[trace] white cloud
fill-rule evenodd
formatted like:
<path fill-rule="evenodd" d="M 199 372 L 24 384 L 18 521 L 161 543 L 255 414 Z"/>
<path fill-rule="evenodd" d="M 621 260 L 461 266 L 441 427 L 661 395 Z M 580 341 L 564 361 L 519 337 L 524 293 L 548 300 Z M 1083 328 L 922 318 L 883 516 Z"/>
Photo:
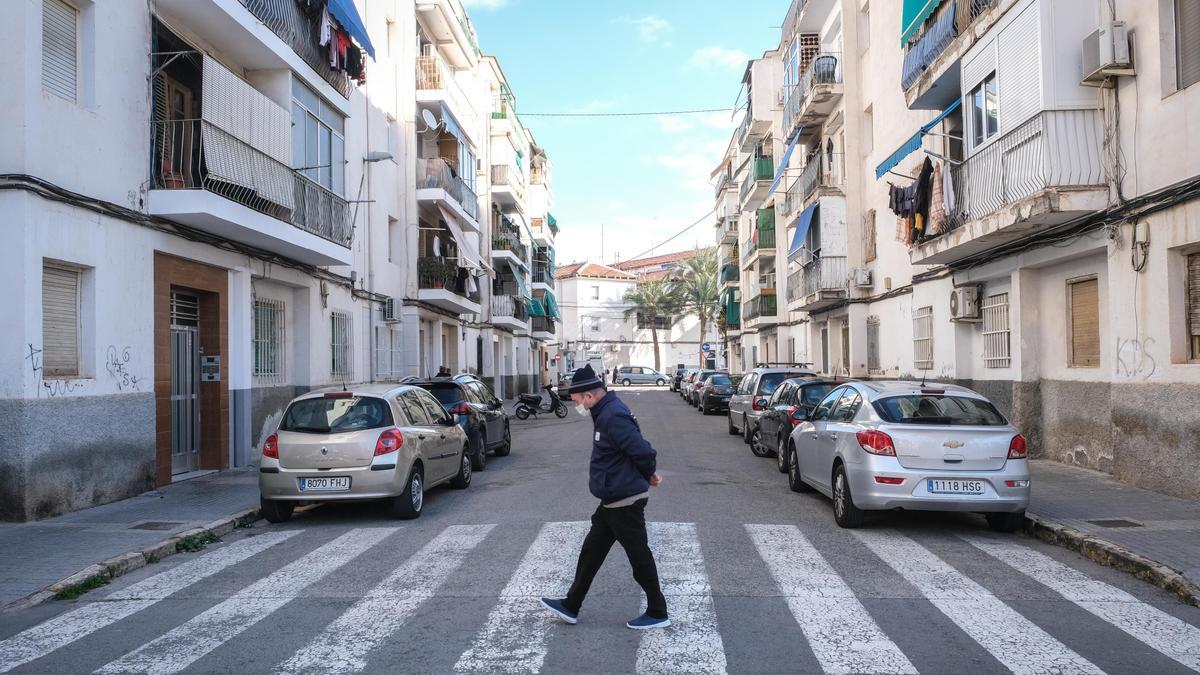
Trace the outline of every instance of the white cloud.
<path fill-rule="evenodd" d="M 669 21 L 654 15 L 648 15 L 646 16 L 637 18 L 621 17 L 614 19 L 614 23 L 623 23 L 633 25 L 640 39 L 645 42 L 656 42 L 663 34 L 673 31 L 673 28 Z"/>
<path fill-rule="evenodd" d="M 676 175 L 679 186 L 690 191 L 711 193 L 710 173 L 719 161 L 725 150 L 727 140 L 706 140 L 700 141 L 693 139 L 677 143 L 672 147 L 671 152 L 643 157 L 644 162 L 670 170 Z"/>
<path fill-rule="evenodd" d="M 573 114 L 585 114 L 605 112 L 612 109 L 615 105 L 615 101 L 608 99 L 595 99 L 583 105 L 576 105 L 568 108 L 567 112 Z"/>
<path fill-rule="evenodd" d="M 749 55 L 739 49 L 728 49 L 716 46 L 707 46 L 698 49 L 694 52 L 688 62 L 689 67 L 714 70 L 718 69 L 731 70 L 739 70 L 744 69 L 749 59 Z"/>
<path fill-rule="evenodd" d="M 655 117 L 664 133 L 680 133 L 693 129 L 694 125 L 683 116 L 661 115 Z"/>
<path fill-rule="evenodd" d="M 485 9 L 496 9 L 504 7 L 507 4 L 508 0 L 462 0 L 464 5 L 468 7 L 473 7 Z"/>

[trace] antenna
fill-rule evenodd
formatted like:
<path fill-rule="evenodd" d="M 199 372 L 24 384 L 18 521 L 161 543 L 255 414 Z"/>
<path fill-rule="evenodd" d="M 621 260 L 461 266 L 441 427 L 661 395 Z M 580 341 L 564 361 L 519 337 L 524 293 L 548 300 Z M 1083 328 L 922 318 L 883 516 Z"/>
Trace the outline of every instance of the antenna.
<path fill-rule="evenodd" d="M 421 117 L 427 127 L 422 133 L 436 129 L 441 128 L 443 121 L 438 119 L 434 113 L 427 109 L 423 109 L 421 112 Z"/>
<path fill-rule="evenodd" d="M 926 384 L 927 370 L 923 371 L 922 370 L 922 374 L 921 387 L 924 388 Z"/>

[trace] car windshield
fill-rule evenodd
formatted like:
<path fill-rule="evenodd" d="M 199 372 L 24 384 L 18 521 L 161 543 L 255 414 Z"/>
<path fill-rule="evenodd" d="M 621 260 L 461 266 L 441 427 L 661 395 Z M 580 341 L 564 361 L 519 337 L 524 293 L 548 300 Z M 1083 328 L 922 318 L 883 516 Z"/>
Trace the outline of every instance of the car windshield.
<path fill-rule="evenodd" d="M 434 384 L 432 385 L 419 385 L 424 389 L 433 394 L 438 401 L 444 405 L 451 405 L 465 400 L 465 396 L 460 386 L 453 384 Z"/>
<path fill-rule="evenodd" d="M 294 402 L 285 413 L 280 425 L 279 430 L 307 433 L 324 433 L 354 431 L 392 426 L 393 422 L 389 406 L 380 398 L 351 396 L 342 398 L 309 398 Z"/>
<path fill-rule="evenodd" d="M 826 395 L 837 385 L 831 384 L 817 384 L 802 388 L 802 393 L 801 404 L 814 409 Z"/>
<path fill-rule="evenodd" d="M 733 384 L 731 379 L 728 375 L 720 374 L 715 374 L 710 378 L 709 383 L 715 386 L 726 386 Z"/>
<path fill-rule="evenodd" d="M 761 375 L 759 386 L 759 391 L 762 396 L 770 396 L 782 382 L 788 379 L 799 376 L 801 373 L 787 372 L 770 372 Z"/>
<path fill-rule="evenodd" d="M 943 395 L 922 394 L 887 397 L 874 402 L 874 406 L 879 415 L 887 422 L 894 423 L 969 426 L 1001 426 L 1007 423 L 1005 419 L 990 402 L 966 397 Z"/>

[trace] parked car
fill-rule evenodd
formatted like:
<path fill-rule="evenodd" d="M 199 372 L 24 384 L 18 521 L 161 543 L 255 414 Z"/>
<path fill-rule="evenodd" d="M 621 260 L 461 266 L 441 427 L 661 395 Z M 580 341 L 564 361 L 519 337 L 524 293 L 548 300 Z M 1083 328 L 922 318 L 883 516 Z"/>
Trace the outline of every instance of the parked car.
<path fill-rule="evenodd" d="M 676 368 L 672 377 L 671 384 L 671 391 L 678 391 L 680 388 L 681 381 L 687 370 L 686 366 L 680 365 L 676 367 Z"/>
<path fill-rule="evenodd" d="M 409 382 L 432 393 L 449 413 L 458 403 L 467 402 L 467 409 L 456 414 L 458 422 L 466 433 L 470 443 L 470 452 L 473 471 L 483 471 L 486 467 L 486 456 L 489 451 L 500 457 L 507 456 L 511 450 L 511 436 L 508 417 L 501 402 L 487 385 L 471 375 L 459 375 L 449 379 L 417 380 Z"/>
<path fill-rule="evenodd" d="M 685 384 L 685 399 L 689 405 L 695 406 L 696 399 L 696 395 L 704 377 L 716 371 L 712 369 L 696 369 Z"/>
<path fill-rule="evenodd" d="M 843 380 L 829 379 L 792 378 L 784 381 L 764 403 L 764 410 L 759 419 L 758 427 L 751 442 L 751 450 L 756 456 L 765 457 L 775 453 L 779 472 L 787 473 L 787 459 L 786 444 L 794 427 L 804 421 L 831 390 L 845 383 Z"/>
<path fill-rule="evenodd" d="M 698 408 L 703 415 L 728 409 L 728 402 L 741 379 L 741 375 L 730 375 L 724 372 L 711 374 L 698 393 Z"/>
<path fill-rule="evenodd" d="M 630 386 L 636 384 L 650 384 L 659 386 L 663 386 L 667 381 L 667 375 L 652 368 L 633 366 L 621 366 L 618 371 L 617 381 L 624 386 Z"/>
<path fill-rule="evenodd" d="M 426 490 L 444 483 L 461 490 L 470 486 L 472 472 L 468 438 L 454 416 L 466 412 L 467 402 L 458 403 L 449 414 L 432 394 L 417 386 L 392 384 L 357 387 L 353 390 L 314 392 L 294 399 L 285 410 L 277 431 L 269 436 L 263 444 L 259 478 L 262 515 L 273 524 L 289 520 L 298 502 L 386 500 L 394 517 L 408 519 L 420 516 Z"/>
<path fill-rule="evenodd" d="M 699 409 L 701 395 L 709 382 L 716 374 L 728 374 L 726 370 L 717 370 L 710 370 L 698 376 L 694 387 L 694 391 L 692 395 L 691 405 L 696 408 Z"/>
<path fill-rule="evenodd" d="M 699 368 L 687 368 L 681 378 L 679 390 L 680 397 L 686 401 L 690 382 L 699 370 Z"/>
<path fill-rule="evenodd" d="M 728 421 L 728 431 L 732 436 L 741 433 L 744 441 L 749 444 L 755 432 L 758 420 L 764 410 L 763 406 L 759 404 L 761 399 L 770 397 L 783 381 L 796 377 L 817 377 L 813 371 L 799 366 L 789 367 L 778 367 L 758 366 L 748 372 L 729 402 Z"/>
<path fill-rule="evenodd" d="M 831 391 L 805 421 L 792 430 L 788 448 L 789 487 L 796 492 L 815 490 L 833 499 L 834 519 L 840 527 L 852 528 L 861 524 L 867 511 L 897 509 L 982 512 L 993 529 L 1009 533 L 1021 527 L 1031 491 L 1025 439 L 984 396 L 965 388 L 952 385 L 881 381 L 847 383 Z"/>

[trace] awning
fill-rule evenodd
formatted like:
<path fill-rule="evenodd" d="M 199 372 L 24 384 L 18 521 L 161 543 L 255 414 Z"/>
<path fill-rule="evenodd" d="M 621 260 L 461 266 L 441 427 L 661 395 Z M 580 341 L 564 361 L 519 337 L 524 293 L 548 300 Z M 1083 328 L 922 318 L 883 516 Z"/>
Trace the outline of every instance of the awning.
<path fill-rule="evenodd" d="M 788 167 L 789 160 L 792 153 L 800 138 L 802 127 L 796 130 L 796 132 L 792 139 L 791 139 L 779 164 L 773 181 L 767 193 L 767 198 L 772 195 L 781 181 L 784 173 Z"/>
<path fill-rule="evenodd" d="M 530 316 L 537 317 L 546 317 L 546 312 L 539 300 L 535 298 L 526 298 L 526 305 Z"/>
<path fill-rule="evenodd" d="M 329 0 L 327 8 L 330 13 L 359 45 L 374 59 L 375 57 L 374 49 L 362 20 L 359 16 L 353 0 Z"/>
<path fill-rule="evenodd" d="M 543 299 L 545 306 L 547 316 L 551 318 L 560 318 L 561 315 L 554 295 L 550 292 L 545 292 Z"/>
<path fill-rule="evenodd" d="M 453 136 L 462 143 L 468 146 L 474 147 L 473 144 L 462 129 L 458 121 L 444 102 L 438 104 L 438 115 L 443 122 L 446 132 Z"/>
<path fill-rule="evenodd" d="M 532 297 L 531 291 L 523 276 L 521 269 L 514 264 L 512 260 L 506 260 L 511 271 L 515 278 L 519 293 L 523 297 L 528 298 Z"/>
<path fill-rule="evenodd" d="M 801 213 L 797 220 L 797 226 L 789 250 L 788 258 L 790 262 L 798 258 L 801 251 L 805 244 L 807 233 L 815 219 L 818 219 L 820 201 L 811 205 Z"/>
<path fill-rule="evenodd" d="M 734 289 L 728 289 L 725 304 L 725 322 L 727 326 L 740 325 L 740 304 L 736 301 Z"/>
<path fill-rule="evenodd" d="M 438 208 L 460 251 L 460 263 L 479 270 L 494 274 L 492 268 L 482 259 L 475 241 L 466 235 L 459 226 L 455 215 L 439 203 Z"/>
<path fill-rule="evenodd" d="M 943 0 L 903 0 L 901 48 L 903 48 L 908 42 L 919 30 L 929 16 L 942 4 Z"/>
<path fill-rule="evenodd" d="M 922 139 L 930 130 L 961 105 L 961 99 L 958 99 L 932 120 L 923 126 L 909 139 L 887 158 L 877 166 L 876 174 L 877 180 L 894 168 L 909 155 L 922 147 Z"/>

